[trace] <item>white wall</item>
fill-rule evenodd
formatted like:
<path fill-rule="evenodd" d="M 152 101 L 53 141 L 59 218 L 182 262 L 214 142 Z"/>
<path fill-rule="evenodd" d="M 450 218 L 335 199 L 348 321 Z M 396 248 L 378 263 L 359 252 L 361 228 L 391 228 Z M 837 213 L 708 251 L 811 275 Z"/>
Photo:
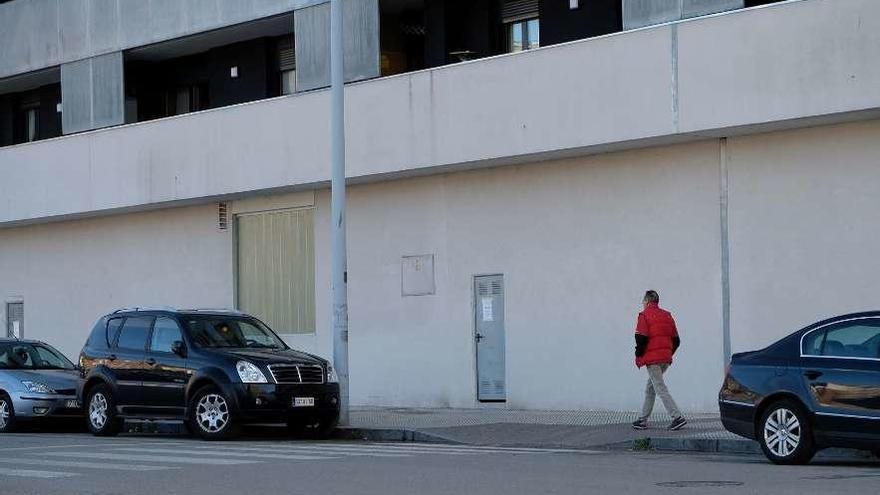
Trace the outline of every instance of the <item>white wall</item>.
<path fill-rule="evenodd" d="M 505 275 L 508 387 L 510 407 L 635 409 L 640 405 L 644 374 L 633 366 L 633 330 L 641 296 L 647 288 L 659 289 L 664 302 L 677 316 L 684 342 L 677 366 L 669 375 L 670 385 L 684 408 L 704 410 L 712 408 L 723 370 L 721 355 L 718 184 L 719 143 L 711 142 L 547 163 L 492 169 L 355 187 L 351 191 L 349 217 L 349 248 L 352 397 L 353 403 L 468 407 L 475 405 L 472 283 L 474 275 L 501 273 Z M 413 254 L 435 254 L 437 295 L 401 298 L 400 256 Z"/>
<path fill-rule="evenodd" d="M 736 352 L 762 347 L 791 332 L 823 318 L 845 313 L 880 308 L 880 144 L 880 120 L 865 123 L 823 127 L 738 138 L 729 140 L 731 309 L 732 349 Z"/>
<path fill-rule="evenodd" d="M 0 230 L 0 304 L 12 297 L 23 297 L 25 312 L 25 337 L 46 340 L 75 360 L 97 317 L 120 307 L 155 305 L 171 305 L 181 307 L 230 307 L 232 303 L 232 248 L 230 232 L 218 232 L 216 205 L 207 205 L 78 221 Z M 5 315 L 3 315 L 3 334 L 5 338 Z M 5 312 L 5 303 L 0 312 Z"/>

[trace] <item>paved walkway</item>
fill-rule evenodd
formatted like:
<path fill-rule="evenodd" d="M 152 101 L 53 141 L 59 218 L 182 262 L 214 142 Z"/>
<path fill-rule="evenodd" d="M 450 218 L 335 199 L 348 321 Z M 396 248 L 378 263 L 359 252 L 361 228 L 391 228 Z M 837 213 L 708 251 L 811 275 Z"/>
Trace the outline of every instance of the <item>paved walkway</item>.
<path fill-rule="evenodd" d="M 735 441 L 739 438 L 723 429 L 717 414 L 688 414 L 689 423 L 682 430 L 673 432 L 665 429 L 671 418 L 664 414 L 656 414 L 652 419 L 648 430 L 634 431 L 629 424 L 637 418 L 636 412 L 604 411 L 530 411 L 496 408 L 474 409 L 429 409 L 361 407 L 351 410 L 352 427 L 373 430 L 407 430 L 462 444 L 513 447 L 535 447 L 583 449 L 627 445 L 650 438 L 653 444 L 663 445 L 660 439 L 716 441 Z"/>

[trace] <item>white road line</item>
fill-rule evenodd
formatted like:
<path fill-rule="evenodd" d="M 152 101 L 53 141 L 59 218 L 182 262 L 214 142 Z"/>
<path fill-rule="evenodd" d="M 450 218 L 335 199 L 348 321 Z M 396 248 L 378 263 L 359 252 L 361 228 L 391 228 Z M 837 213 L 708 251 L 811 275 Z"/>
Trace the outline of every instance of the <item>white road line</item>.
<path fill-rule="evenodd" d="M 164 441 L 138 442 L 135 437 L 129 441 L 121 441 L 81 444 L 44 445 L 29 447 L 18 447 L 4 448 L 0 450 L 0 454 L 13 451 L 46 450 L 55 450 L 67 448 L 102 448 L 115 446 L 134 445 L 168 445 L 170 442 Z"/>
<path fill-rule="evenodd" d="M 22 477 L 47 479 L 68 477 L 77 476 L 77 473 L 60 472 L 24 469 L 12 469 L 0 468 L 0 475 Z"/>
<path fill-rule="evenodd" d="M 112 450 L 115 452 L 143 452 L 155 454 L 188 454 L 196 456 L 201 455 L 228 457 L 242 457 L 263 459 L 302 460 L 320 460 L 335 459 L 336 457 L 305 455 L 296 455 L 273 453 L 259 453 L 235 452 L 228 449 L 222 449 L 222 451 L 215 451 L 194 449 L 190 450 L 184 449 L 173 449 L 141 448 L 134 447 L 130 448 L 117 448 Z"/>
<path fill-rule="evenodd" d="M 304 447 L 300 448 L 281 446 L 239 447 L 228 447 L 224 445 L 222 452 L 242 452 L 271 453 L 276 454 L 280 453 L 297 454 L 341 455 L 344 456 L 363 456 L 393 458 L 409 457 L 413 454 L 401 453 L 387 453 L 363 451 L 329 450 L 325 449 Z M 213 446 L 190 445 L 185 447 L 202 451 L 217 451 L 217 447 Z"/>
<path fill-rule="evenodd" d="M 596 454 L 605 453 L 601 451 L 576 449 L 539 448 L 521 447 L 506 447 L 459 445 L 427 444 L 412 443 L 412 444 L 395 442 L 393 443 L 379 443 L 373 442 L 365 445 L 373 445 L 385 448 L 406 448 L 412 445 L 419 445 L 423 446 L 434 445 L 430 448 L 449 449 L 463 449 L 473 451 L 487 451 L 501 453 L 505 452 L 520 453 L 569 453 Z"/>
<path fill-rule="evenodd" d="M 128 471 L 153 471 L 175 469 L 179 468 L 172 467 L 130 464 L 113 464 L 92 462 L 74 461 L 61 461 L 42 459 L 35 459 L 20 458 L 16 459 L 0 459 L 0 463 L 12 464 L 66 467 L 107 470 Z"/>
<path fill-rule="evenodd" d="M 98 459 L 102 459 L 118 461 L 153 462 L 204 465 L 224 465 L 253 464 L 259 461 L 224 459 L 195 459 L 191 457 L 156 455 L 138 455 L 107 453 L 102 453 L 73 451 L 71 452 L 55 452 L 45 453 L 41 455 L 57 457 L 68 457 Z"/>

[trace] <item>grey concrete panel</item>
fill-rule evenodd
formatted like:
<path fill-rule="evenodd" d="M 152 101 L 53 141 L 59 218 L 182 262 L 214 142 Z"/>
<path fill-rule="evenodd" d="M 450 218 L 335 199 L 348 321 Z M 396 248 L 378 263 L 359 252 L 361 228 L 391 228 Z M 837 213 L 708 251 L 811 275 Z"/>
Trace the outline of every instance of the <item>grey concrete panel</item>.
<path fill-rule="evenodd" d="M 58 0 L 38 0 L 32 5 L 31 15 L 33 30 L 30 34 L 30 50 L 31 66 L 37 64 L 42 60 L 58 60 L 61 54 L 60 48 L 59 13 L 57 8 Z"/>
<path fill-rule="evenodd" d="M 59 2 L 59 13 L 61 38 L 62 60 L 77 60 L 88 56 L 90 45 L 88 27 L 89 0 L 64 0 Z M 123 2 L 132 0 L 119 0 Z"/>
<path fill-rule="evenodd" d="M 119 38 L 121 46 L 137 46 L 149 43 L 152 39 L 150 16 L 150 2 L 143 0 L 118 0 L 119 4 Z"/>
<path fill-rule="evenodd" d="M 62 127 L 64 135 L 90 129 L 92 122 L 92 74 L 92 62 L 90 58 L 80 61 L 64 64 L 61 68 L 62 94 Z"/>
<path fill-rule="evenodd" d="M 91 53 L 102 53 L 116 49 L 119 45 L 119 13 L 118 9 L 119 5 L 117 0 L 89 0 L 89 32 Z"/>
<path fill-rule="evenodd" d="M 681 19 L 681 0 L 622 0 L 623 4 L 623 29 L 627 30 Z"/>
<path fill-rule="evenodd" d="M 324 4 L 295 11 L 294 18 L 295 52 L 297 67 L 296 76 L 297 90 L 306 91 L 328 86 L 330 79 L 329 51 L 330 41 L 329 27 L 330 21 L 330 9 L 329 4 Z"/>
<path fill-rule="evenodd" d="M 329 0 L 18 0 L 0 4 L 0 78 L 53 66 L 111 52 L 128 49 L 279 14 L 323 3 Z"/>
<path fill-rule="evenodd" d="M 123 56 L 122 52 L 116 52 L 92 58 L 92 119 L 91 129 L 124 124 L 124 87 Z"/>
<path fill-rule="evenodd" d="M 219 15 L 218 0 L 190 0 L 187 4 L 187 11 L 188 27 L 194 30 L 199 30 L 208 29 L 212 26 L 216 26 L 220 21 Z M 241 2 L 243 5 L 247 2 Z"/>
<path fill-rule="evenodd" d="M 682 5 L 682 18 L 688 18 L 695 17 L 717 13 L 732 10 L 739 9 L 744 7 L 744 0 L 683 0 Z"/>
<path fill-rule="evenodd" d="M 329 56 L 330 42 L 329 37 L 330 9 L 329 4 L 324 4 L 295 11 L 295 26 L 297 70 L 297 87 L 300 92 L 330 86 L 330 69 Z M 349 82 L 377 77 L 379 73 L 379 13 L 377 0 L 349 0 L 344 2 L 344 60 L 345 81 Z"/>
<path fill-rule="evenodd" d="M 150 0 L 151 11 L 150 20 L 152 39 L 165 39 L 174 37 L 176 34 L 185 32 L 184 28 L 186 17 L 181 10 L 185 6 L 178 0 Z"/>
<path fill-rule="evenodd" d="M 343 3 L 345 7 L 344 12 L 343 31 L 346 35 L 344 39 L 344 57 L 345 61 L 344 72 L 346 81 L 354 81 L 372 78 L 380 76 L 379 23 L 379 7 L 378 0 L 348 0 Z"/>

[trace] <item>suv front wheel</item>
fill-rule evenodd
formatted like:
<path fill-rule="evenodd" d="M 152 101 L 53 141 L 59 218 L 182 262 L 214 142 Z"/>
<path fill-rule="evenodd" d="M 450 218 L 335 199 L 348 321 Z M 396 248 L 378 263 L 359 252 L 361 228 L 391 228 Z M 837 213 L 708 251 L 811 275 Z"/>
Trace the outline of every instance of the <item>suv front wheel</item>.
<path fill-rule="evenodd" d="M 89 391 L 87 397 L 87 425 L 92 434 L 99 436 L 114 436 L 118 434 L 121 428 L 122 420 L 117 416 L 116 409 L 116 404 L 111 391 L 107 385 L 102 384 L 96 386 Z"/>
<path fill-rule="evenodd" d="M 190 429 L 204 440 L 221 440 L 230 438 L 237 435 L 239 428 L 235 421 L 232 413 L 229 399 L 216 386 L 205 386 L 194 395 L 189 408 L 189 416 Z"/>

